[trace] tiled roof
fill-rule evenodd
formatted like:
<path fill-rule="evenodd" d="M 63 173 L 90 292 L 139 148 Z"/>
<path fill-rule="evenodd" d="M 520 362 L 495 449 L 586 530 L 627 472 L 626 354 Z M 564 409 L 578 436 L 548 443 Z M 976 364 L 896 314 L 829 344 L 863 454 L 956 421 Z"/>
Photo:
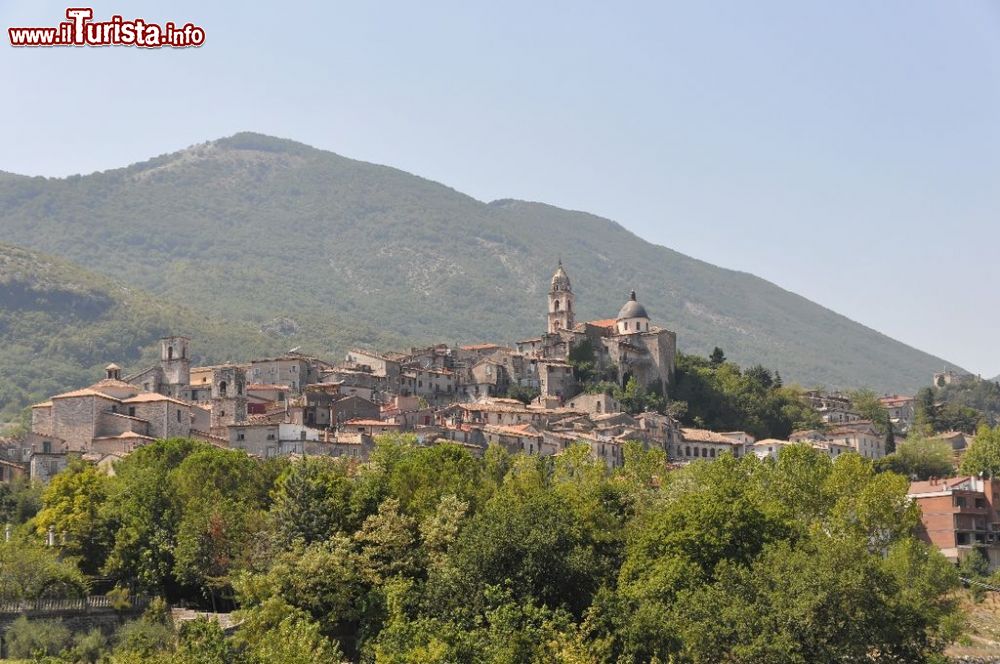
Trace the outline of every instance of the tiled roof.
<path fill-rule="evenodd" d="M 922 481 L 911 482 L 908 494 L 930 493 L 950 490 L 957 486 L 967 482 L 974 478 L 967 476 L 960 477 Z"/>
<path fill-rule="evenodd" d="M 94 440 L 115 440 L 138 439 L 153 441 L 155 440 L 155 438 L 133 432 L 124 432 L 120 434 L 112 436 L 104 436 L 95 438 Z"/>
<path fill-rule="evenodd" d="M 600 319 L 602 320 L 588 321 L 587 324 L 595 327 L 599 327 L 603 328 L 614 327 L 618 321 L 615 319 Z"/>
<path fill-rule="evenodd" d="M 143 392 L 135 396 L 122 400 L 123 403 L 144 403 L 163 402 L 163 401 L 175 403 L 181 405 L 188 406 L 188 403 L 171 397 L 151 392 Z"/>
<path fill-rule="evenodd" d="M 689 428 L 681 428 L 682 439 L 686 442 L 692 442 L 713 443 L 735 445 L 739 443 L 718 433 L 709 430 Z"/>
<path fill-rule="evenodd" d="M 498 344 L 490 343 L 482 343 L 480 344 L 475 344 L 460 346 L 460 350 L 467 350 L 471 351 L 478 350 L 482 350 L 497 349 L 502 347 Z"/>
<path fill-rule="evenodd" d="M 400 426 L 397 424 L 380 420 L 364 419 L 351 419 L 353 420 L 348 420 L 343 423 L 344 425 L 361 426 Z"/>
<path fill-rule="evenodd" d="M 91 388 L 84 388 L 81 389 L 53 396 L 51 399 L 58 399 L 80 397 L 94 396 L 116 401 L 120 400 L 116 398 Z"/>

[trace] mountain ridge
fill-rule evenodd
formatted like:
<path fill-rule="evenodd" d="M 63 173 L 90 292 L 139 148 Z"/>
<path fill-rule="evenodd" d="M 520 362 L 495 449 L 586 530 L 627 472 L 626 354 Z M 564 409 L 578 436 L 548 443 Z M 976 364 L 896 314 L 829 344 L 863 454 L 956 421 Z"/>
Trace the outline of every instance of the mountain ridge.
<path fill-rule="evenodd" d="M 868 385 L 884 391 L 906 391 L 927 383 L 932 372 L 947 362 L 910 347 L 750 273 L 729 270 L 646 241 L 617 222 L 589 213 L 506 197 L 485 203 L 440 183 L 392 167 L 355 160 L 294 141 L 250 133 L 240 133 L 116 169 L 60 179 L 0 178 L 0 221 L 9 242 L 60 256 L 217 318 L 260 325 L 278 316 L 293 319 L 302 331 L 294 340 L 319 354 L 335 354 L 354 344 L 384 347 L 434 342 L 511 341 L 541 333 L 545 324 L 545 292 L 557 259 L 561 256 L 573 282 L 581 320 L 612 317 L 634 288 L 657 322 L 678 332 L 680 349 L 703 354 L 720 345 L 732 359 L 745 364 L 760 362 L 778 369 L 788 381 L 837 387 Z"/>

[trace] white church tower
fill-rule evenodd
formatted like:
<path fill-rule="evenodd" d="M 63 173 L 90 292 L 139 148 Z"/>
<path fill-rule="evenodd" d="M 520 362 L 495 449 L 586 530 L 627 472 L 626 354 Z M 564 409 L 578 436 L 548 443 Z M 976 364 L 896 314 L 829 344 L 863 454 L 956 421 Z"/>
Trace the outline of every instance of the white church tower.
<path fill-rule="evenodd" d="M 569 278 L 562 265 L 560 260 L 557 269 L 553 275 L 549 292 L 548 323 L 548 333 L 554 334 L 561 330 L 572 330 L 574 326 L 574 297 Z"/>

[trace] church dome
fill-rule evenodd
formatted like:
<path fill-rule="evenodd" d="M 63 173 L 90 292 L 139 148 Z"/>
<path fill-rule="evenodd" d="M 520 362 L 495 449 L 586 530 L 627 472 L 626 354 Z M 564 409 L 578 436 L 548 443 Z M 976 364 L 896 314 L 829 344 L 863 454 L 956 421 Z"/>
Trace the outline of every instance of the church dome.
<path fill-rule="evenodd" d="M 631 293 L 629 301 L 622 307 L 617 317 L 618 320 L 638 318 L 644 318 L 648 319 L 649 317 L 643 305 L 637 302 L 634 289 Z"/>
<path fill-rule="evenodd" d="M 553 275 L 551 282 L 551 291 L 571 291 L 571 287 L 569 278 L 560 261 L 557 269 Z"/>

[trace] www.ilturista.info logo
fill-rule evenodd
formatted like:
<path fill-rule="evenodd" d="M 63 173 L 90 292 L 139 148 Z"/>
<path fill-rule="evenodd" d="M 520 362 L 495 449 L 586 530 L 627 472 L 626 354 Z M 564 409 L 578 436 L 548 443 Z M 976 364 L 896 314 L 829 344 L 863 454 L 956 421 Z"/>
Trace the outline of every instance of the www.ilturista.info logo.
<path fill-rule="evenodd" d="M 200 47 L 205 41 L 205 29 L 190 23 L 180 26 L 171 21 L 161 25 L 138 18 L 127 21 L 117 14 L 107 21 L 99 22 L 92 21 L 94 13 L 92 8 L 67 8 L 66 13 L 67 20 L 54 27 L 8 27 L 9 40 L 14 47 L 95 46 L 133 46 L 147 48 L 175 48 Z"/>

